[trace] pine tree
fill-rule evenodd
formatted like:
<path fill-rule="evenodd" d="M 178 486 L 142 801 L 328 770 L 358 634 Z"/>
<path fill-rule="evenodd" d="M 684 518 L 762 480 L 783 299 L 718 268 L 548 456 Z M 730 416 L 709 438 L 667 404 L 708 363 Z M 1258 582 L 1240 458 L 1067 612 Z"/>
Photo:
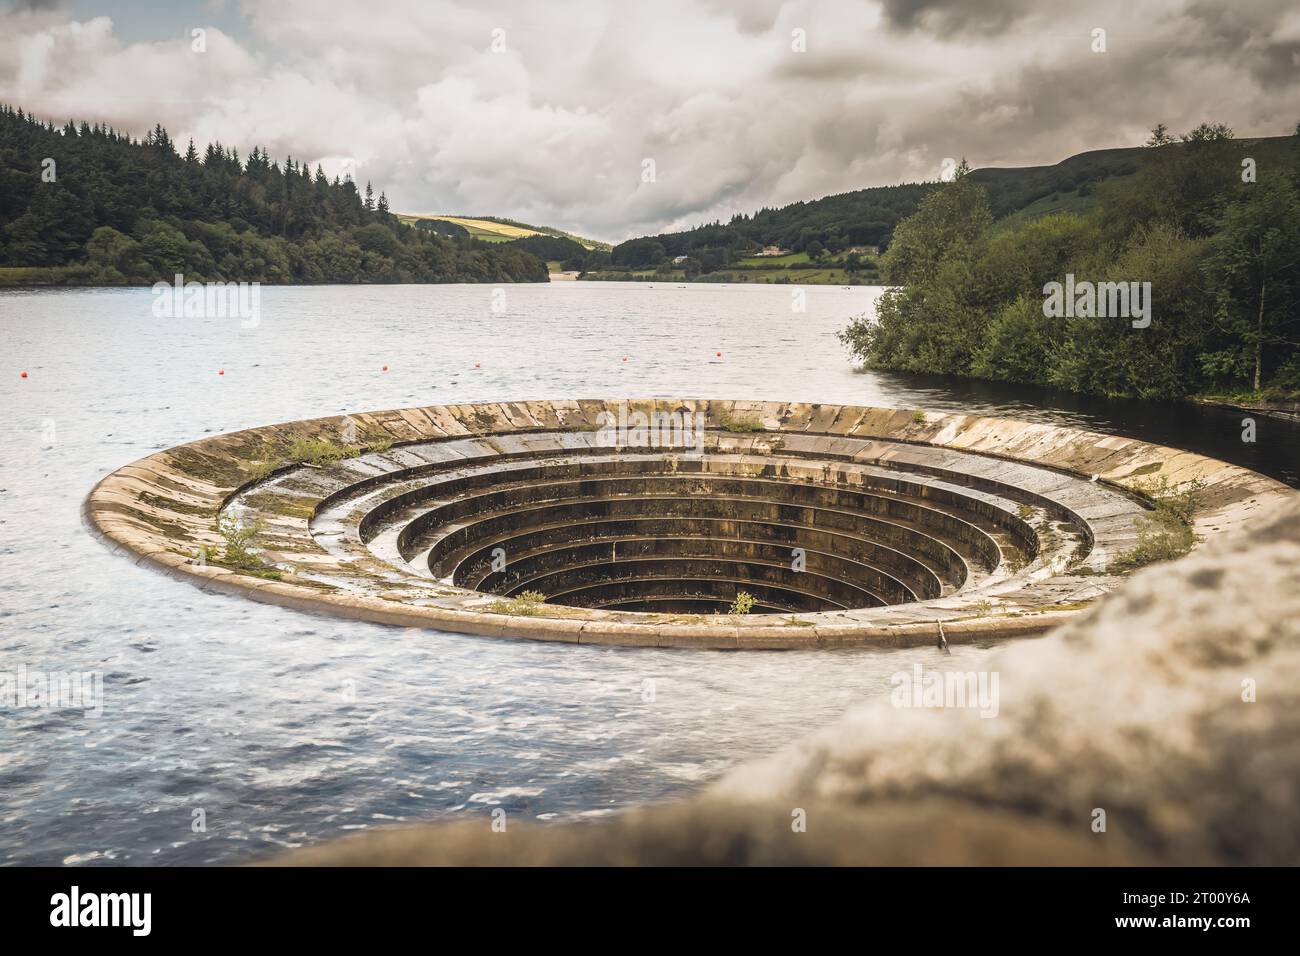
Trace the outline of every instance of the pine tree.
<path fill-rule="evenodd" d="M 1168 132 L 1168 128 L 1165 123 L 1160 123 L 1151 130 L 1151 135 L 1145 145 L 1148 147 L 1158 147 L 1170 145 L 1176 142 L 1176 138 Z"/>

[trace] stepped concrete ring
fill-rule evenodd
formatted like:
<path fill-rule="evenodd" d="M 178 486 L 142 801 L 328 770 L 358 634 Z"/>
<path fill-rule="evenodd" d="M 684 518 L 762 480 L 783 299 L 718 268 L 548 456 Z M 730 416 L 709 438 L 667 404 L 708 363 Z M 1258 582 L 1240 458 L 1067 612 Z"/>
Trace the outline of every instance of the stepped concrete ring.
<path fill-rule="evenodd" d="M 694 399 L 513 401 L 411 408 L 289 422 L 204 439 L 153 454 L 109 474 L 88 495 L 82 513 L 93 533 L 136 560 L 208 588 L 294 608 L 399 626 L 574 643 L 742 649 L 777 649 L 979 641 L 1039 634 L 1080 613 L 1122 581 L 1121 560 L 1151 532 L 1152 488 L 1199 487 L 1195 529 L 1200 538 L 1236 527 L 1296 491 L 1266 476 L 1197 454 L 1072 428 L 958 414 L 841 405 Z"/>

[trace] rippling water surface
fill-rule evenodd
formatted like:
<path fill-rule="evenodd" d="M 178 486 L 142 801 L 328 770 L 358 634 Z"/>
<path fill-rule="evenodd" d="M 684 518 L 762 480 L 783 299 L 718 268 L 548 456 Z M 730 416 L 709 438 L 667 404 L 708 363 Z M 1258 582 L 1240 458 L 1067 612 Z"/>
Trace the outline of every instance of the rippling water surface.
<path fill-rule="evenodd" d="M 260 324 L 245 330 L 237 320 L 155 319 L 149 290 L 0 292 L 0 443 L 0 674 L 29 669 L 104 673 L 104 714 L 0 706 L 0 863 L 165 864 L 245 861 L 289 847 L 392 822 L 478 815 L 503 806 L 512 818 L 575 819 L 689 793 L 740 761 L 767 753 L 833 719 L 855 702 L 888 691 L 888 675 L 915 662 L 939 664 L 935 650 L 742 653 L 573 647 L 410 630 L 313 616 L 214 594 L 139 568 L 97 544 L 80 524 L 80 501 L 100 476 L 146 454 L 209 434 L 304 417 L 422 404 L 588 396 L 699 395 L 960 409 L 1082 425 L 1205 450 L 1295 480 L 1300 444 L 1295 427 L 1261 421 L 1257 445 L 1241 446 L 1239 414 L 1090 401 L 1047 393 L 853 372 L 833 332 L 869 307 L 879 289 L 808 288 L 806 313 L 792 312 L 790 288 L 558 283 L 505 287 L 505 314 L 493 313 L 491 287 L 467 286 L 263 288 Z M 972 670 L 989 649 L 965 646 L 943 661 Z"/>

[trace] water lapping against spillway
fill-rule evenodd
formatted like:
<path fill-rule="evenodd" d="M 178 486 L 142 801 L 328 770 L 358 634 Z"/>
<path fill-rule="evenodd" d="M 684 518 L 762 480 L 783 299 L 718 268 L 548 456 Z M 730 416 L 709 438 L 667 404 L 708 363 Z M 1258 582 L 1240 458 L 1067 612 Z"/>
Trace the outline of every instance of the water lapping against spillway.
<path fill-rule="evenodd" d="M 0 707 L 0 863 L 166 863 L 235 862 L 389 822 L 483 816 L 498 805 L 520 819 L 576 819 L 692 792 L 744 760 L 769 753 L 835 719 L 853 704 L 888 693 L 890 675 L 916 664 L 977 669 L 988 650 L 954 646 L 951 659 L 932 649 L 747 654 L 560 646 L 435 634 L 313 616 L 200 591 L 112 556 L 85 532 L 77 509 L 98 477 L 144 455 L 203 436 L 278 421 L 377 408 L 566 395 L 702 393 L 954 409 L 1119 431 L 1170 444 L 1241 441 L 1233 415 L 1192 409 L 1172 427 L 1197 431 L 1200 437 L 1157 434 L 1132 405 L 1031 408 L 1026 393 L 944 393 L 951 385 L 853 373 L 833 332 L 865 309 L 877 290 L 808 289 L 806 314 L 793 314 L 789 289 L 613 286 L 507 287 L 507 312 L 493 313 L 490 287 L 264 288 L 261 324 L 252 330 L 224 320 L 154 318 L 148 289 L 0 293 L 0 331 L 16 371 L 0 377 L 4 455 L 0 462 L 0 670 L 26 668 L 103 674 L 104 715 L 87 719 L 80 711 Z M 1256 457 L 1295 446 L 1294 428 L 1261 421 Z M 1286 466 L 1231 457 L 1232 446 L 1197 449 L 1278 475 Z"/>

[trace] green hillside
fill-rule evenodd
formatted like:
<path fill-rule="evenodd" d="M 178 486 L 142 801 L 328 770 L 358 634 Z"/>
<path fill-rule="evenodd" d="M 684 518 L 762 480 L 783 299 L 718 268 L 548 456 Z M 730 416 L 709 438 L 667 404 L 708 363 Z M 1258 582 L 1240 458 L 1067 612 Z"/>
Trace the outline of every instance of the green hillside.
<path fill-rule="evenodd" d="M 605 279 L 671 278 L 701 281 L 832 282 L 878 281 L 877 254 L 889 246 L 896 224 L 915 213 L 921 201 L 940 184 L 933 182 L 868 188 L 733 217 L 728 223 L 714 222 L 684 231 L 630 239 L 613 247 L 609 266 L 587 277 Z M 969 175 L 972 184 L 982 187 L 997 228 L 1008 228 L 1061 212 L 1085 213 L 1095 206 L 1103 187 L 1130 182 L 1153 158 L 1152 151 L 1141 146 L 1084 152 L 1049 166 L 974 169 Z M 1260 166 L 1287 161 L 1292 136 L 1233 141 L 1250 152 Z M 771 246 L 785 254 L 759 258 L 754 253 Z M 852 262 L 848 250 L 864 248 Z M 1176 152 L 1187 147 L 1176 142 L 1168 147 Z"/>
<path fill-rule="evenodd" d="M 1102 183 L 1125 185 L 1153 159 L 1155 153 L 1146 146 L 1092 151 L 1078 154 L 1052 166 L 978 169 L 971 173 L 972 182 L 985 188 L 991 212 L 1001 228 L 1013 226 L 1059 212 L 1085 212 L 1097 204 Z M 1266 167 L 1275 163 L 1289 163 L 1294 139 L 1291 135 L 1265 138 L 1233 140 L 1235 144 L 1251 154 L 1258 164 Z M 1186 149 L 1186 144 L 1176 143 L 1169 147 L 1175 151 Z"/>

